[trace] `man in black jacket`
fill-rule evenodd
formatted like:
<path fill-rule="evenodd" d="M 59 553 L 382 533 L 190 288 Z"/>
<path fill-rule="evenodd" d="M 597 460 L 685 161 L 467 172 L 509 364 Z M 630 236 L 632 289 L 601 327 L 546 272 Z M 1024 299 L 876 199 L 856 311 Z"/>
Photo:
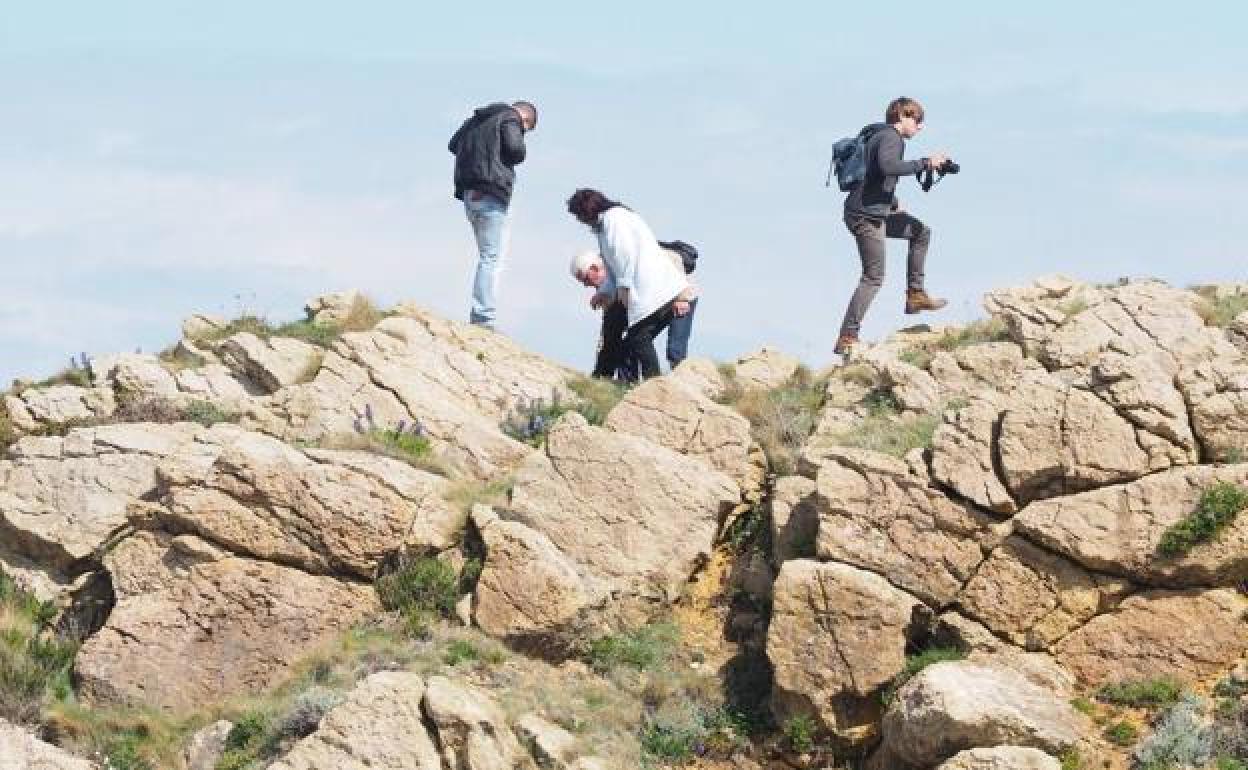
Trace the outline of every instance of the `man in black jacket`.
<path fill-rule="evenodd" d="M 844 222 L 856 241 L 862 265 L 862 274 L 845 315 L 834 351 L 838 354 L 848 353 L 857 342 L 862 319 L 883 282 L 886 252 L 885 237 L 904 239 L 909 243 L 905 312 L 909 314 L 945 307 L 947 300 L 930 297 L 924 289 L 924 267 L 931 231 L 924 223 L 902 210 L 894 193 L 899 177 L 941 167 L 949 159 L 942 153 L 911 161 L 903 160 L 904 140 L 914 137 L 923 127 L 924 111 L 918 101 L 902 96 L 887 105 L 885 124 L 874 124 L 863 129 L 869 136 L 865 145 L 866 174 L 864 179 L 847 196 L 844 206 Z"/>
<path fill-rule="evenodd" d="M 455 156 L 454 177 L 455 197 L 463 201 L 467 217 L 473 228 L 479 255 L 473 286 L 470 322 L 493 329 L 496 319 L 496 288 L 505 250 L 507 213 L 515 180 L 514 166 L 522 162 L 527 154 L 523 135 L 537 126 L 537 109 L 529 101 L 518 101 L 511 105 L 497 103 L 478 108 L 451 137 L 447 147 Z"/>

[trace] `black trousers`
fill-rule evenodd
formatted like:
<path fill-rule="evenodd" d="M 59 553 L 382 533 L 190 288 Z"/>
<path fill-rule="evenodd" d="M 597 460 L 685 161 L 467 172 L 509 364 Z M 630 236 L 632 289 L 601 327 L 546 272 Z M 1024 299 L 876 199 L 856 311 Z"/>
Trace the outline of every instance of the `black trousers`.
<path fill-rule="evenodd" d="M 604 309 L 599 347 L 592 376 L 602 378 L 616 378 L 629 382 L 661 375 L 661 370 L 653 339 L 670 325 L 674 317 L 670 301 L 648 317 L 628 328 L 627 308 L 621 303 L 613 302 Z"/>

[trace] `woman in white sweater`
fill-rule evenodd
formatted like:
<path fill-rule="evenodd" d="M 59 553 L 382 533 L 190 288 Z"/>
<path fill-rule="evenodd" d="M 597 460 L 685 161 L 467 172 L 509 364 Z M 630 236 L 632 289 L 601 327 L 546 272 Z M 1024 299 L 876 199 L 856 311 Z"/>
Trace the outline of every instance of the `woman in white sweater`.
<path fill-rule="evenodd" d="M 636 212 L 592 189 L 578 189 L 567 201 L 568 212 L 596 233 L 606 275 L 600 279 L 578 270 L 576 279 L 599 289 L 590 304 L 600 308 L 614 301 L 620 301 L 627 309 L 628 327 L 623 344 L 626 354 L 631 354 L 639 362 L 643 379 L 659 375 L 661 371 L 653 341 L 671 322 L 673 318 L 690 312 L 687 293 L 691 289 L 686 275 L 661 249 L 651 230 Z"/>

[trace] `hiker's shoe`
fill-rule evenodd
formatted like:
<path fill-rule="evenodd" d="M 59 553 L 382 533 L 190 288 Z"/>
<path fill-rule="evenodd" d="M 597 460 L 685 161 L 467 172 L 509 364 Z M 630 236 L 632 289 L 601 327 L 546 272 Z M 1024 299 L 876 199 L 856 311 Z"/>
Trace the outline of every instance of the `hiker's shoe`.
<path fill-rule="evenodd" d="M 834 354 L 843 355 L 849 354 L 852 348 L 857 345 L 859 341 L 856 335 L 848 334 L 841 334 L 838 338 L 837 342 L 834 348 Z"/>
<path fill-rule="evenodd" d="M 924 289 L 908 289 L 906 295 L 905 314 L 914 314 L 924 311 L 928 311 L 941 309 L 947 305 L 947 300 L 940 298 L 931 297 Z"/>

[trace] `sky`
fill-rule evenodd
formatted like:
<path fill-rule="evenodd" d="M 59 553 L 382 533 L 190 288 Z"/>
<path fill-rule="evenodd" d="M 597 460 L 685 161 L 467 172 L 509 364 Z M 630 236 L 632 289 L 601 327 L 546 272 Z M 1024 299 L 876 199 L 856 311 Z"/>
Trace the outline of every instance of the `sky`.
<path fill-rule="evenodd" d="M 461 205 L 453 197 L 448 137 L 477 105 L 527 98 L 540 108 L 511 209 L 511 247 L 501 285 L 499 327 L 519 343 L 577 368 L 589 369 L 598 326 L 586 292 L 566 272 L 571 255 L 596 243 L 563 205 L 574 188 L 596 187 L 636 209 L 661 239 L 683 239 L 701 250 L 691 354 L 728 360 L 766 345 L 824 366 L 861 266 L 841 219 L 842 194 L 824 186 L 831 144 L 881 117 L 888 100 L 906 94 L 924 103 L 928 124 L 907 147 L 908 158 L 946 150 L 963 168 L 927 193 L 903 179 L 901 203 L 933 228 L 926 284 L 950 306 L 923 321 L 954 324 L 982 316 L 982 293 L 1058 272 L 1091 282 L 1150 275 L 1178 285 L 1245 280 L 1244 211 L 1248 195 L 1248 58 L 1242 39 L 1248 7 L 1238 2 L 1101 4 L 1054 1 L 1020 9 L 982 2 L 858 4 L 824 3 L 451 3 L 132 0 L 24 3 L 0 0 L 0 383 L 52 375 L 80 352 L 159 351 L 177 340 L 181 319 L 195 313 L 293 320 L 318 293 L 358 287 L 383 306 L 409 299 L 452 318 L 466 319 L 475 248 Z M 905 242 L 892 241 L 886 282 L 864 324 L 863 337 L 877 339 L 916 319 L 902 315 Z"/>

